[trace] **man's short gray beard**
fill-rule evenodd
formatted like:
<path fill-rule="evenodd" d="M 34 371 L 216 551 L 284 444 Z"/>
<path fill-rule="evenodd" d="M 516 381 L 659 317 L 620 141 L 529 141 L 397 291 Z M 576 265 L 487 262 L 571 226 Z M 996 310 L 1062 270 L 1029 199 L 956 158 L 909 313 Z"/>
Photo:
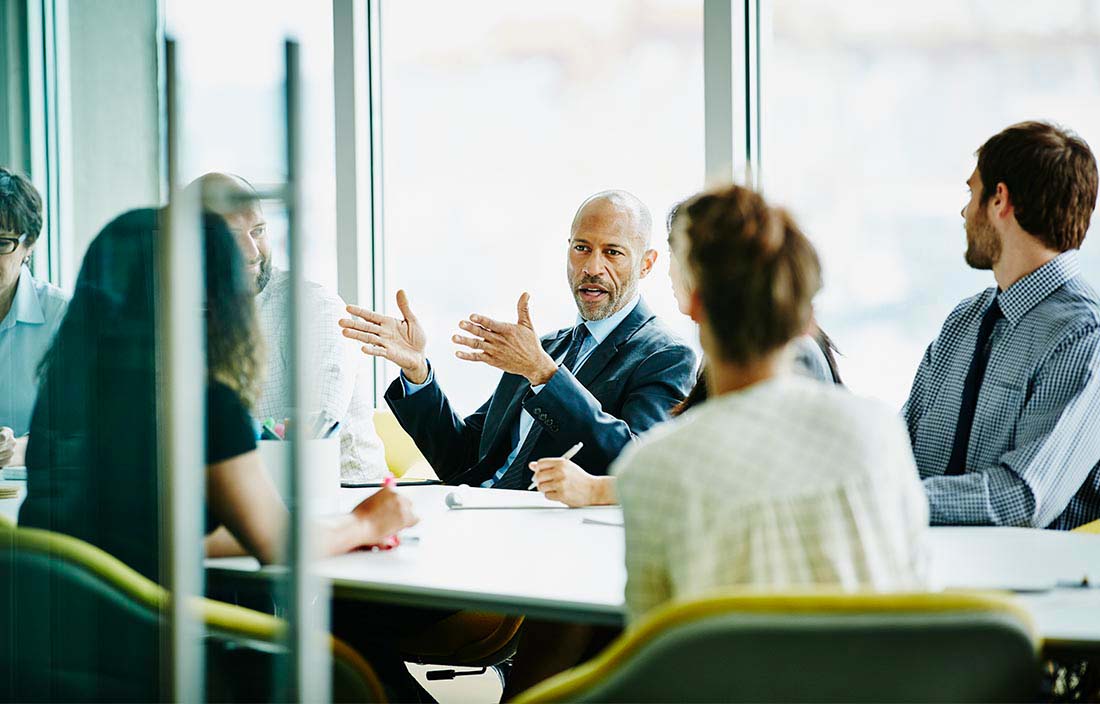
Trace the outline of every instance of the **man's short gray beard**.
<path fill-rule="evenodd" d="M 638 281 L 636 278 L 627 288 L 623 290 L 620 296 L 608 302 L 604 309 L 608 312 L 598 311 L 598 317 L 585 317 L 578 294 L 574 291 L 575 298 L 580 315 L 588 322 L 594 322 L 606 319 L 621 311 L 624 306 L 632 300 L 636 293 L 638 288 Z"/>

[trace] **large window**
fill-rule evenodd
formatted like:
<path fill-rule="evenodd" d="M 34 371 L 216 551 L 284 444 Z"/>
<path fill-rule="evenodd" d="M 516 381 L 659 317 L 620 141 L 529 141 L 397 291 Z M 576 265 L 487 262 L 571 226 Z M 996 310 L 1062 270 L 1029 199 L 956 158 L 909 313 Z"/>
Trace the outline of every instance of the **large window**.
<path fill-rule="evenodd" d="M 944 0 L 920 3 L 814 0 L 773 0 L 771 47 L 764 56 L 764 188 L 770 197 L 790 206 L 823 255 L 827 285 L 818 302 L 818 319 L 843 350 L 842 371 L 854 390 L 901 406 L 922 353 L 956 302 L 994 283 L 990 273 L 969 271 L 963 260 L 965 240 L 960 210 L 968 198 L 965 182 L 975 165 L 974 151 L 985 139 L 1009 124 L 1026 119 L 1049 119 L 1076 130 L 1097 149 L 1100 141 L 1100 5 L 1089 2 L 1036 3 L 1025 1 Z M 1100 244 L 1085 240 L 1085 277 L 1100 281 Z"/>
<path fill-rule="evenodd" d="M 284 41 L 289 38 L 300 42 L 302 83 L 303 233 L 309 240 L 309 255 L 303 264 L 306 277 L 336 289 L 336 223 L 333 76 L 332 3 L 324 2 L 308 3 L 285 0 L 168 0 L 166 7 L 166 31 L 177 40 L 181 74 L 182 142 L 180 171 L 185 182 L 211 171 L 232 172 L 261 187 L 285 181 Z M 276 265 L 286 269 L 285 213 L 270 204 L 266 212 Z"/>
<path fill-rule="evenodd" d="M 469 412 L 488 397 L 500 372 L 455 359 L 451 339 L 459 320 L 474 312 L 514 321 L 516 301 L 524 290 L 532 294 L 532 317 L 541 334 L 572 324 L 577 314 L 565 277 L 566 244 L 573 212 L 587 195 L 608 188 L 628 189 L 647 203 L 654 215 L 654 243 L 662 256 L 641 292 L 654 309 L 690 341 L 696 340 L 693 325 L 676 311 L 667 274 L 668 258 L 663 222 L 668 207 L 701 187 L 704 174 L 702 0 L 512 2 L 505 0 L 447 3 L 417 0 L 384 4 L 382 28 L 385 279 L 386 305 L 392 314 L 396 289 L 405 288 L 429 336 L 429 355 L 444 387 L 458 407 Z"/>

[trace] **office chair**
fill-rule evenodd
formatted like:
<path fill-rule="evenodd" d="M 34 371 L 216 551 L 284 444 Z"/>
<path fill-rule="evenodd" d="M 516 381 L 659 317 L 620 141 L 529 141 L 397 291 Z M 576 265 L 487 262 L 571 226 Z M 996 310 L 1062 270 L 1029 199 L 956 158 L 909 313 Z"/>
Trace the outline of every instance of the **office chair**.
<path fill-rule="evenodd" d="M 590 663 L 574 668 L 521 694 L 515 701 L 524 703 L 567 701 L 592 702 L 841 702 L 935 701 L 970 702 L 1033 700 L 1037 695 L 1040 671 L 1028 618 L 1008 597 L 975 593 L 861 594 L 827 593 L 769 594 L 728 592 L 714 597 L 668 605 L 649 615 Z"/>
<path fill-rule="evenodd" d="M 436 478 L 436 475 L 409 435 L 403 429 L 393 413 L 387 410 L 380 409 L 375 411 L 373 418 L 375 429 L 384 446 L 386 463 L 390 472 L 397 478 L 406 476 L 422 478 Z"/>
<path fill-rule="evenodd" d="M 1084 533 L 1100 534 L 1100 519 L 1084 524 L 1073 529 L 1071 532 Z"/>
<path fill-rule="evenodd" d="M 0 524 L 0 621 L 6 624 L 0 639 L 0 701 L 153 701 L 159 699 L 159 649 L 165 623 L 162 615 L 170 600 L 168 592 L 107 553 L 79 539 L 49 531 L 17 527 Z M 204 644 L 208 655 L 208 695 L 211 700 L 262 699 L 285 650 L 278 642 L 286 623 L 266 614 L 199 597 L 193 601 L 196 614 L 206 625 Z M 374 672 L 357 652 L 333 638 L 333 697 L 338 701 L 385 701 L 383 690 Z"/>

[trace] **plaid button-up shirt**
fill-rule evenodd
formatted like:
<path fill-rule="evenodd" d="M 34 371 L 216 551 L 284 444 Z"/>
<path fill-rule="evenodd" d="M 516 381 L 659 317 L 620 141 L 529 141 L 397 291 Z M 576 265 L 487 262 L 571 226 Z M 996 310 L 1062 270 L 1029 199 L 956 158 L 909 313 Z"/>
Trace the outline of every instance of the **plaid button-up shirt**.
<path fill-rule="evenodd" d="M 330 419 L 340 421 L 341 477 L 343 481 L 371 481 L 380 479 L 387 471 L 382 443 L 375 430 L 373 422 L 374 409 L 358 343 L 342 336 L 337 320 L 346 315 L 343 301 L 334 293 L 315 283 L 307 282 L 304 308 L 309 312 L 302 334 L 309 342 L 309 358 L 304 362 L 319 405 L 314 411 L 320 411 Z M 293 415 L 289 397 L 291 381 L 288 365 L 291 344 L 287 315 L 291 278 L 285 270 L 275 269 L 268 284 L 257 297 L 258 318 L 266 353 L 266 366 L 260 395 L 254 411 L 260 420 L 270 417 L 280 419 Z"/>
<path fill-rule="evenodd" d="M 715 589 L 737 586 L 774 590 L 826 585 L 846 590 L 909 590 L 926 588 L 928 509 L 902 423 L 890 409 L 840 390 L 833 385 L 791 375 L 772 379 L 711 399 L 670 422 L 657 426 L 624 452 L 613 467 L 625 523 L 626 603 L 632 620 L 670 600 L 697 597 Z"/>
<path fill-rule="evenodd" d="M 1007 525 L 1069 529 L 1100 517 L 1100 302 L 1095 291 L 1082 280 L 1077 250 L 1063 253 L 998 295 L 1004 316 L 993 329 L 989 361 L 977 401 L 967 453 L 966 471 L 960 475 L 946 475 L 958 418 L 965 378 L 973 356 L 981 318 L 998 292 L 994 287 L 962 302 L 947 318 L 940 335 L 926 350 L 903 411 L 917 464 L 928 496 L 933 524 Z"/>

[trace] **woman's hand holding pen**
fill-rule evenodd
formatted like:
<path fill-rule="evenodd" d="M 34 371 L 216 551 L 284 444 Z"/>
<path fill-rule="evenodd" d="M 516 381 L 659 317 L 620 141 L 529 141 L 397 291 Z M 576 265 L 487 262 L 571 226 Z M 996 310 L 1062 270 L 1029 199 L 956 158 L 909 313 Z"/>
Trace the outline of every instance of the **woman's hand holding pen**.
<path fill-rule="evenodd" d="M 352 515 L 356 518 L 362 529 L 361 546 L 383 545 L 388 538 L 395 535 L 404 529 L 415 525 L 419 520 L 413 512 L 411 502 L 388 486 L 384 487 L 357 505 L 352 511 Z"/>
<path fill-rule="evenodd" d="M 614 487 L 614 478 L 604 476 L 593 476 L 571 461 L 564 458 L 545 458 L 529 464 L 534 474 L 534 482 L 538 490 L 549 499 L 561 502 L 571 507 L 579 507 L 595 505 L 608 505 L 617 503 Z"/>

